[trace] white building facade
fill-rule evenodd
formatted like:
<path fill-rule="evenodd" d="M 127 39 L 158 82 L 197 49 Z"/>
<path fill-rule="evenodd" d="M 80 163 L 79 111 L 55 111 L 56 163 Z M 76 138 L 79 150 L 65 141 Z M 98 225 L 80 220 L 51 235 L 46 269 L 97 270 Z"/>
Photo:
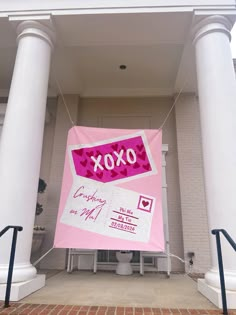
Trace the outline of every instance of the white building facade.
<path fill-rule="evenodd" d="M 41 252 L 46 252 L 53 244 L 63 169 L 67 133 L 73 124 L 95 127 L 140 129 L 159 128 L 175 103 L 174 109 L 163 127 L 163 143 L 169 146 L 164 155 L 166 177 L 163 186 L 167 193 L 167 207 L 170 252 L 187 260 L 189 252 L 194 252 L 194 272 L 205 273 L 205 279 L 199 282 L 199 290 L 216 305 L 220 306 L 219 278 L 215 239 L 211 234 L 212 229 L 223 228 L 236 240 L 234 217 L 236 210 L 236 202 L 234 197 L 236 172 L 236 149 L 234 136 L 236 132 L 236 88 L 234 68 L 230 48 L 230 33 L 236 17 L 236 6 L 233 0 L 216 0 L 104 1 L 93 0 L 85 1 L 66 0 L 48 1 L 0 1 L 0 129 L 1 133 L 0 152 L 0 203 L 1 229 L 8 225 L 23 225 L 23 231 L 19 233 L 13 278 L 13 291 L 17 300 L 43 286 L 45 281 L 43 276 L 38 276 L 30 260 L 38 181 L 39 176 L 49 184 L 43 200 L 44 210 L 37 223 L 45 225 L 47 232 Z M 232 248 L 222 239 L 226 284 L 229 307 L 236 308 L 236 256 Z M 0 239 L 0 283 L 5 284 L 11 239 L 10 233 Z M 41 263 L 41 268 L 65 269 L 66 250 L 54 249 Z M 172 271 L 184 271 L 188 266 L 172 258 Z M 120 65 L 125 65 L 127 69 L 121 70 Z"/>

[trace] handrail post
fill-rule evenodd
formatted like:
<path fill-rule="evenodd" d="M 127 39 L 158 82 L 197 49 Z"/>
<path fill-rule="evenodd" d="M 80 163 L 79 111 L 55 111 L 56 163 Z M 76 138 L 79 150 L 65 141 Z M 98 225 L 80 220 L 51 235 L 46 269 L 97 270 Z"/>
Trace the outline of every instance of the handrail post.
<path fill-rule="evenodd" d="M 5 308 L 9 307 L 9 303 L 10 297 L 11 288 L 12 278 L 13 270 L 15 255 L 16 245 L 18 229 L 16 228 L 14 228 L 13 232 L 13 236 L 11 249 L 9 265 L 7 281 L 6 291 L 5 298 L 4 308 Z"/>
<path fill-rule="evenodd" d="M 226 294 L 225 285 L 224 272 L 222 256 L 221 244 L 219 231 L 213 229 L 212 234 L 215 234 L 216 238 L 217 252 L 218 258 L 218 262 L 220 278 L 221 289 L 222 303 L 223 313 L 224 315 L 228 315 L 227 305 Z"/>
<path fill-rule="evenodd" d="M 0 231 L 0 237 L 5 234 L 8 230 L 12 228 L 13 230 L 13 234 L 11 250 L 9 264 L 7 280 L 6 290 L 4 307 L 6 308 L 9 307 L 10 294 L 11 290 L 11 286 L 12 278 L 14 263 L 16 246 L 17 236 L 18 231 L 22 231 L 23 229 L 23 227 L 21 226 L 17 226 L 9 225 L 4 228 L 4 229 Z"/>

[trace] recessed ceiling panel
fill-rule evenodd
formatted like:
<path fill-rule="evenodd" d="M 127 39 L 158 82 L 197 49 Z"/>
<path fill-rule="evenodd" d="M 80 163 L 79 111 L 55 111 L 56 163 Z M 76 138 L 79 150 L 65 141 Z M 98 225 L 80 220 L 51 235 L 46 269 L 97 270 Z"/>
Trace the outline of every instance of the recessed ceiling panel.
<path fill-rule="evenodd" d="M 67 90 L 69 86 L 73 86 L 77 88 L 74 81 L 77 76 L 77 85 L 80 81 L 81 92 L 84 89 L 110 89 L 118 89 L 125 88 L 129 89 L 162 88 L 166 89 L 173 88 L 175 81 L 182 52 L 182 45 L 153 45 L 151 46 L 122 46 L 82 47 L 62 49 L 59 55 L 59 49 L 56 53 L 54 64 L 54 68 L 61 77 L 60 79 L 63 83 L 64 89 Z M 120 65 L 127 65 L 125 70 L 120 70 Z"/>

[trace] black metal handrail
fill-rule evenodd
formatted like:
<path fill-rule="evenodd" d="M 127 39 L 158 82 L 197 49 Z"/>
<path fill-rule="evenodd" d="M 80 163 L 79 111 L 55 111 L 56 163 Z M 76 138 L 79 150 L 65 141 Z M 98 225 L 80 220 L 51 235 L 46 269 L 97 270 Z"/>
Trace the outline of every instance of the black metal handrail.
<path fill-rule="evenodd" d="M 218 262 L 220 278 L 221 291 L 222 301 L 223 313 L 224 315 L 228 315 L 227 303 L 225 286 L 224 271 L 222 255 L 221 244 L 220 237 L 220 233 L 222 233 L 233 248 L 236 252 L 236 244 L 226 230 L 222 229 L 214 229 L 210 232 L 212 232 L 212 234 L 216 236 L 217 253 L 218 257 Z"/>
<path fill-rule="evenodd" d="M 0 230 L 0 237 L 6 233 L 9 229 L 13 229 L 14 230 L 13 233 L 12 244 L 11 248 L 9 264 L 8 273 L 6 290 L 4 307 L 6 308 L 9 307 L 10 294 L 11 290 L 12 278 L 13 270 L 15 255 L 16 246 L 17 238 L 17 233 L 23 230 L 23 228 L 22 226 L 18 226 L 8 225 L 10 226 L 6 226 L 1 232 Z"/>

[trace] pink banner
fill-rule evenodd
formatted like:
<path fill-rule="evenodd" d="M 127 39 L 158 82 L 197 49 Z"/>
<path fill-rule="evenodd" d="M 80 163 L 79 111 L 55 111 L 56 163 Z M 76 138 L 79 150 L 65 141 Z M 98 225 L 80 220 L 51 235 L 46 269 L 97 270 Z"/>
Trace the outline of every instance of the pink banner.
<path fill-rule="evenodd" d="M 69 131 L 68 138 L 61 195 L 54 244 L 58 248 L 71 248 L 133 250 L 164 251 L 163 223 L 162 218 L 161 160 L 162 134 L 161 130 L 126 130 L 80 127 L 74 127 Z"/>

